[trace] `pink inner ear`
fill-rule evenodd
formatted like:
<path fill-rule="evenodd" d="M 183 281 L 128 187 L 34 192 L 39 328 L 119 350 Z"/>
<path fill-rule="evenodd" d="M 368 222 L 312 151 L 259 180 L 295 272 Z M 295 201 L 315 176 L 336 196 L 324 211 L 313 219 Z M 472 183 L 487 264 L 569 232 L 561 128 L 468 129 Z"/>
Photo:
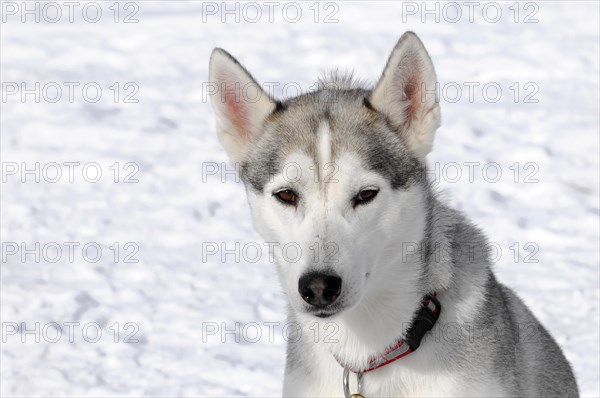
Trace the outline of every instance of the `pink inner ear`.
<path fill-rule="evenodd" d="M 244 139 L 248 138 L 249 130 L 246 104 L 243 100 L 242 95 L 242 87 L 234 75 L 224 73 L 219 76 L 222 83 L 222 98 L 224 102 L 227 116 L 238 134 Z"/>
<path fill-rule="evenodd" d="M 420 95 L 419 78 L 418 74 L 414 71 L 405 83 L 405 94 L 410 103 L 410 104 L 406 110 L 406 113 L 409 120 L 414 119 L 417 115 L 418 110 L 420 103 Z"/>
<path fill-rule="evenodd" d="M 409 101 L 409 105 L 405 110 L 408 120 L 413 120 L 417 115 L 420 106 L 423 106 L 421 99 L 422 79 L 418 57 L 415 53 L 409 51 L 401 62 L 396 72 L 401 76 L 401 80 L 403 85 L 402 89 L 406 99 Z"/>

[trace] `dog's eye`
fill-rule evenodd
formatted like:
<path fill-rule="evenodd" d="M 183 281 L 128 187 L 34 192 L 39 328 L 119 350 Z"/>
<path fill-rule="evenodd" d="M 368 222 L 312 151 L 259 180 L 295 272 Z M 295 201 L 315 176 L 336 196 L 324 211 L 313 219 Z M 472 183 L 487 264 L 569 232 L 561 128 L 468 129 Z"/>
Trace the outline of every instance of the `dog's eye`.
<path fill-rule="evenodd" d="M 284 190 L 276 192 L 272 195 L 276 196 L 279 201 L 285 204 L 290 205 L 295 205 L 297 201 L 297 195 L 294 191 L 287 189 L 288 190 Z"/>
<path fill-rule="evenodd" d="M 379 191 L 376 189 L 364 189 L 358 193 L 354 200 L 354 206 L 365 204 L 373 200 L 377 195 Z"/>

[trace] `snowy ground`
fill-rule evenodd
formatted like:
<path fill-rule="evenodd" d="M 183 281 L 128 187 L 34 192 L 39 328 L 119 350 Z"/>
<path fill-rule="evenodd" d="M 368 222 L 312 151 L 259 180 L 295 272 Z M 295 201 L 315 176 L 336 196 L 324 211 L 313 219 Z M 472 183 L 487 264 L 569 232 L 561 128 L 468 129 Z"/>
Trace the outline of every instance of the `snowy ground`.
<path fill-rule="evenodd" d="M 456 9 L 440 2 L 439 13 L 423 15 L 423 3 L 359 2 L 302 3 L 298 22 L 294 7 L 275 6 L 271 24 L 266 4 L 258 23 L 255 9 L 241 6 L 239 14 L 222 14 L 222 3 L 179 2 L 77 3 L 71 23 L 67 4 L 56 2 L 63 18 L 55 24 L 56 6 L 27 1 L 28 8 L 40 7 L 40 22 L 22 12 L 23 2 L 2 1 L 0 32 L 2 99 L 1 105 L 2 209 L 1 319 L 2 323 L 1 396 L 279 396 L 284 363 L 284 301 L 265 247 L 262 258 L 253 264 L 250 249 L 263 243 L 252 228 L 242 186 L 232 175 L 223 175 L 225 154 L 217 142 L 212 114 L 203 89 L 211 49 L 219 45 L 234 54 L 263 82 L 288 83 L 289 95 L 298 86 L 307 91 L 320 72 L 331 67 L 354 68 L 358 76 L 376 80 L 397 38 L 407 29 L 417 31 L 432 55 L 442 87 L 443 124 L 428 162 L 437 169 L 446 198 L 471 216 L 503 250 L 495 266 L 500 279 L 516 290 L 557 339 L 574 367 L 582 394 L 599 397 L 599 7 L 597 2 L 544 2 L 480 4 L 469 19 L 469 7 L 458 1 L 463 17 L 455 23 Z M 239 243 L 241 256 L 206 255 L 208 248 L 235 249 Z M 496 179 L 495 169 L 482 167 L 495 161 L 503 174 Z M 478 162 L 472 180 L 465 162 Z M 457 87 L 462 88 L 462 98 L 456 102 Z M 103 90 L 96 103 L 95 86 Z M 501 5 L 502 15 L 496 18 L 496 5 Z M 493 103 L 499 86 L 503 96 Z M 62 98 L 53 103 L 59 86 Z M 269 336 L 269 322 L 277 323 Z M 103 13 L 94 24 L 98 7 Z M 468 85 L 474 86 L 471 102 Z M 39 82 L 39 101 L 34 97 Z M 103 174 L 94 182 L 97 169 Z"/>

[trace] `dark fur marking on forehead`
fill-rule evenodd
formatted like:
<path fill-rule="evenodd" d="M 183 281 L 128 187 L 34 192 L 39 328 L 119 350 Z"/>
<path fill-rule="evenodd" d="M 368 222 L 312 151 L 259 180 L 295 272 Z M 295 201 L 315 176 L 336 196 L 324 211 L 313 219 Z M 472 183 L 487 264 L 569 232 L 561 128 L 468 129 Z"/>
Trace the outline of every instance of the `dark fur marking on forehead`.
<path fill-rule="evenodd" d="M 284 103 L 280 101 L 276 101 L 275 104 L 275 108 L 272 113 L 276 113 L 284 111 L 287 107 L 288 106 Z"/>
<path fill-rule="evenodd" d="M 268 153 L 264 156 L 260 156 L 259 161 L 244 161 L 241 165 L 241 180 L 258 192 L 262 192 L 265 185 L 277 172 L 278 159 L 275 153 Z"/>
<path fill-rule="evenodd" d="M 371 170 L 375 171 L 384 176 L 389 180 L 393 189 L 400 189 L 421 181 L 426 177 L 425 168 L 419 160 L 407 153 L 398 153 L 383 142 L 376 142 L 371 144 L 367 151 L 368 165 Z"/>
<path fill-rule="evenodd" d="M 363 103 L 366 108 L 373 111 L 376 111 L 374 107 L 372 105 L 368 98 L 369 97 L 364 97 Z"/>
<path fill-rule="evenodd" d="M 249 187 L 261 193 L 266 184 L 278 173 L 284 170 L 283 160 L 293 152 L 300 151 L 313 158 L 317 167 L 323 167 L 318 164 L 319 139 L 318 135 L 319 125 L 326 121 L 330 126 L 332 145 L 332 160 L 344 152 L 355 153 L 362 159 L 365 167 L 384 176 L 389 182 L 393 189 L 405 188 L 412 183 L 426 179 L 425 167 L 403 144 L 399 133 L 389 123 L 386 117 L 371 106 L 368 100 L 369 91 L 365 89 L 353 88 L 351 89 L 321 89 L 281 102 L 267 119 L 264 126 L 264 133 L 255 144 L 242 166 L 242 179 Z"/>

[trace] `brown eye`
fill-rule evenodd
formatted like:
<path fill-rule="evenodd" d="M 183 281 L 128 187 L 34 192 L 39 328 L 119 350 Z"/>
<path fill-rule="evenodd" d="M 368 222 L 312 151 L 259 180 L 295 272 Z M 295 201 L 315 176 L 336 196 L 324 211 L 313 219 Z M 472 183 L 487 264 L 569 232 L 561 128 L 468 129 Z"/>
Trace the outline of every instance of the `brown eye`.
<path fill-rule="evenodd" d="M 274 193 L 274 196 L 276 196 L 278 200 L 285 204 L 291 205 L 295 205 L 297 201 L 297 196 L 295 192 L 291 190 L 284 190 Z"/>
<path fill-rule="evenodd" d="M 367 189 L 360 191 L 357 195 L 354 200 L 354 206 L 365 204 L 371 201 L 376 197 L 378 193 L 378 189 Z"/>

